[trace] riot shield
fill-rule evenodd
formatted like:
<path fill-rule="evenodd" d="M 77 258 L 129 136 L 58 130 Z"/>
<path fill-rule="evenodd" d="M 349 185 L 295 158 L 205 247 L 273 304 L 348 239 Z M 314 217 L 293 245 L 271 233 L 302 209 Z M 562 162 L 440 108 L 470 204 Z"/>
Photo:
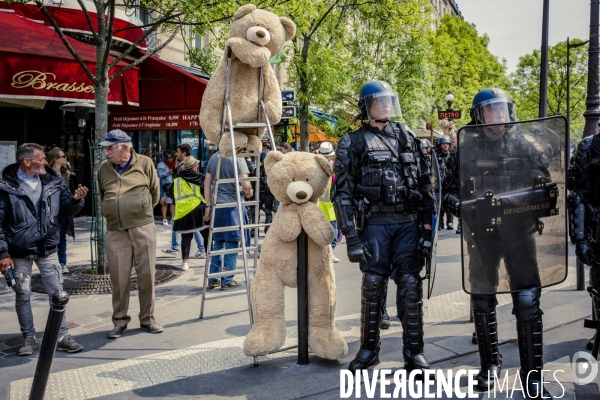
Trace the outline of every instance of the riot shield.
<path fill-rule="evenodd" d="M 426 258 L 426 278 L 428 282 L 427 295 L 428 300 L 431 296 L 435 279 L 436 265 L 436 256 L 440 211 L 441 211 L 442 183 L 442 178 L 439 166 L 435 152 L 432 149 L 431 160 L 431 181 L 434 203 L 434 209 L 432 217 L 432 239 L 431 256 Z"/>
<path fill-rule="evenodd" d="M 566 189 L 565 185 L 566 119 L 560 116 L 534 120 L 517 122 L 509 124 L 467 125 L 458 131 L 459 145 L 460 213 L 462 225 L 461 246 L 462 254 L 463 288 L 467 293 L 476 294 L 508 293 L 532 287 L 546 287 L 565 281 L 567 273 Z"/>

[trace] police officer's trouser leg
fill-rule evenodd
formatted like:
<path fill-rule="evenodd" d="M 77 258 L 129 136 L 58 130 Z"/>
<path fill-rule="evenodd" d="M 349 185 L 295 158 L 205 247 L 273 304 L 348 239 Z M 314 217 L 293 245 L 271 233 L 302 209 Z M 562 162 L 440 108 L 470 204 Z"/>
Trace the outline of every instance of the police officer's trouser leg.
<path fill-rule="evenodd" d="M 380 324 L 380 328 L 386 330 L 384 329 L 389 329 L 390 325 L 391 324 L 389 315 L 387 311 L 387 298 L 388 280 L 386 279 L 384 286 L 383 300 L 382 307 L 382 319 Z"/>
<path fill-rule="evenodd" d="M 272 223 L 273 217 L 273 206 L 274 200 L 273 196 L 270 194 L 265 196 L 265 223 L 268 224 Z M 269 226 L 264 227 L 265 234 L 268 232 Z"/>
<path fill-rule="evenodd" d="M 424 346 L 424 341 L 422 301 L 423 296 L 422 281 L 418 273 L 400 274 L 396 281 L 397 287 L 397 302 L 398 314 L 403 327 L 403 356 L 406 369 L 408 373 L 416 369 L 424 370 L 429 368 L 429 365 L 423 354 Z"/>
<path fill-rule="evenodd" d="M 361 317 L 361 346 L 355 358 L 350 364 L 348 368 L 351 372 L 368 368 L 379 363 L 381 313 L 382 307 L 384 290 L 386 279 L 385 277 L 364 272 L 362 282 Z"/>
<path fill-rule="evenodd" d="M 495 295 L 471 295 L 471 303 L 480 358 L 481 369 L 477 377 L 477 388 L 486 391 L 494 387 L 494 377 L 496 376 L 500 379 L 502 360 L 498 347 L 498 337 L 496 311 L 496 305 L 497 303 Z"/>
<path fill-rule="evenodd" d="M 590 268 L 590 274 L 589 281 L 591 286 L 600 292 L 600 267 L 595 266 Z M 596 321 L 600 321 L 600 300 L 594 296 L 592 296 L 592 318 Z M 587 350 L 592 350 L 594 343 L 596 339 L 596 333 L 588 342 L 586 346 Z"/>
<path fill-rule="evenodd" d="M 513 312 L 517 321 L 517 334 L 521 367 L 520 373 L 526 397 L 531 399 L 552 398 L 548 391 L 542 387 L 543 349 L 543 335 L 542 312 L 540 308 L 540 302 L 541 288 L 531 288 L 512 293 L 513 303 Z"/>

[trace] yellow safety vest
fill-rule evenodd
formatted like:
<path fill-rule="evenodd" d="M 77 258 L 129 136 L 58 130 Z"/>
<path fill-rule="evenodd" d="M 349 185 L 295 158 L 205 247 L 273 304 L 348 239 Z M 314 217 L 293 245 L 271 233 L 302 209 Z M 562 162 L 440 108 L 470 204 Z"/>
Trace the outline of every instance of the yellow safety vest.
<path fill-rule="evenodd" d="M 188 183 L 188 182 L 181 178 L 176 178 L 174 182 L 175 215 L 172 220 L 177 220 L 183 217 L 189 213 L 201 203 L 206 203 L 200 191 L 200 186 Z"/>
<path fill-rule="evenodd" d="M 331 201 L 330 194 L 332 183 L 332 178 L 330 178 L 327 188 L 324 194 L 318 201 L 318 205 L 326 217 L 330 222 L 336 220 L 336 216 L 335 214 L 334 207 Z"/>

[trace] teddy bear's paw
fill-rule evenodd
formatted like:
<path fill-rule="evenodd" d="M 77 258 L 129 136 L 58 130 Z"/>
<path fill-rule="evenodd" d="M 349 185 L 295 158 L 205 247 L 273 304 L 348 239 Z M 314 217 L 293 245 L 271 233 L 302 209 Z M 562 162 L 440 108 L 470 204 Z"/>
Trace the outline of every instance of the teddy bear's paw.
<path fill-rule="evenodd" d="M 264 356 L 281 347 L 285 341 L 285 326 L 283 331 L 276 329 L 260 329 L 255 324 L 244 340 L 243 347 L 244 353 L 248 356 Z"/>
<path fill-rule="evenodd" d="M 231 139 L 229 133 L 225 133 L 221 138 L 219 145 L 219 150 L 221 154 L 227 157 L 232 156 L 232 152 Z M 247 137 L 243 134 L 234 131 L 234 135 L 236 154 L 247 152 L 246 151 Z"/>
<path fill-rule="evenodd" d="M 309 348 L 313 353 L 322 358 L 334 360 L 344 358 L 348 352 L 347 344 L 345 340 L 337 329 L 314 329 L 309 332 Z"/>

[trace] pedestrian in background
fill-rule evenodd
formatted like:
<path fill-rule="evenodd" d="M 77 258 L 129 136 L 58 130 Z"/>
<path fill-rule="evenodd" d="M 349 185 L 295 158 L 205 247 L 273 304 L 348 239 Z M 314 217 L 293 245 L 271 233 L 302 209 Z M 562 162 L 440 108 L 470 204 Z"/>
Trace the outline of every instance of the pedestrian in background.
<path fill-rule="evenodd" d="M 173 170 L 173 179 L 177 178 L 184 168 L 183 165 L 184 160 L 192 154 L 192 147 L 188 144 L 185 143 L 177 145 L 175 156 L 176 167 Z M 205 244 L 206 240 L 203 241 L 203 237 L 198 232 L 194 232 L 193 236 L 197 246 L 197 251 L 194 257 L 197 258 L 205 258 Z M 179 250 L 179 245 L 177 237 L 177 233 L 173 228 L 171 239 L 171 246 L 167 249 L 161 249 L 161 252 L 168 254 L 178 254 Z M 171 221 L 171 225 L 175 225 L 173 219 Z M 165 195 L 161 194 L 161 198 Z"/>
<path fill-rule="evenodd" d="M 202 233 L 205 242 L 208 242 L 208 224 L 205 223 L 204 218 L 206 203 L 201 189 L 204 185 L 205 176 L 198 172 L 199 168 L 199 161 L 192 156 L 188 156 L 183 163 L 183 169 L 173 183 L 167 189 L 167 194 L 161 198 L 161 205 L 169 198 L 174 199 L 176 210 L 174 220 L 173 230 L 181 235 L 182 239 L 182 265 L 181 269 L 185 271 L 189 269 L 189 264 L 188 264 L 192 238 L 195 234 Z"/>
<path fill-rule="evenodd" d="M 67 263 L 67 256 L 66 252 L 67 246 L 67 235 L 72 236 L 75 240 L 74 225 L 74 221 L 72 216 L 68 217 L 64 217 L 58 214 L 58 220 L 60 228 L 60 242 L 58 246 L 58 257 L 61 268 L 63 274 L 69 274 L 69 270 L 66 265 Z M 64 152 L 60 148 L 56 147 L 48 151 L 47 158 L 48 165 L 64 179 L 65 188 L 70 191 L 70 177 L 71 173 L 67 167 L 67 158 Z"/>
<path fill-rule="evenodd" d="M 166 192 L 165 188 L 173 183 L 173 179 L 174 169 L 176 168 L 177 164 L 173 156 L 173 152 L 169 150 L 163 152 L 163 161 L 160 162 L 157 167 L 157 175 L 160 180 L 160 197 L 162 198 L 165 196 Z M 173 219 L 175 211 L 175 205 L 172 198 L 167 198 L 163 205 L 161 201 L 161 210 L 163 218 L 162 224 L 169 227 L 169 223 L 167 219 L 167 209 L 170 208 L 171 219 Z"/>
<path fill-rule="evenodd" d="M 151 333 L 163 333 L 163 327 L 155 322 L 154 313 L 155 299 L 156 227 L 154 223 L 153 207 L 159 202 L 159 182 L 153 162 L 149 157 L 138 154 L 133 150 L 130 137 L 123 131 L 116 129 L 108 133 L 105 141 L 100 143 L 107 158 L 100 166 L 98 173 L 98 180 L 102 214 L 106 220 L 107 230 L 105 237 L 106 250 L 112 287 L 112 300 L 113 310 L 112 321 L 115 327 L 107 334 L 110 339 L 121 337 L 131 319 L 128 313 L 130 294 L 130 282 L 131 270 L 134 264 L 137 276 L 140 307 L 139 318 L 141 328 Z"/>
<path fill-rule="evenodd" d="M 331 187 L 335 181 L 335 174 L 330 179 L 325 192 L 322 197 L 318 201 L 318 205 L 321 210 L 334 228 L 335 232 L 334 238 L 331 244 L 332 251 L 336 248 L 338 233 L 336 216 L 330 196 Z M 332 144 L 329 142 L 322 142 L 316 153 L 325 157 L 333 167 L 335 156 L 335 151 Z M 333 263 L 339 263 L 340 259 L 333 255 Z"/>
<path fill-rule="evenodd" d="M 225 183 L 219 184 L 217 199 L 213 195 L 212 188 L 216 181 L 217 164 L 219 153 L 214 153 L 207 164 L 205 183 L 206 202 L 205 221 L 210 220 L 211 209 L 215 212 L 213 228 L 240 225 L 240 217 L 237 207 L 228 207 L 216 209 L 210 207 L 214 204 L 233 203 L 237 202 L 237 193 L 240 189 L 233 183 Z M 240 247 L 241 235 L 241 230 L 213 233 L 214 250 L 231 249 Z M 220 281 L 216 278 L 209 278 L 208 288 L 214 288 L 221 287 L 221 290 L 227 290 L 241 286 L 238 282 L 234 281 L 234 275 L 221 277 Z M 222 157 L 221 162 L 219 179 L 229 179 L 234 177 L 234 165 L 232 159 L 228 157 Z M 224 269 L 231 272 L 236 269 L 237 254 L 233 253 L 224 255 Z M 238 178 L 247 178 L 249 171 L 244 159 L 237 157 Z M 215 273 L 221 271 L 221 255 L 211 257 L 210 273 Z M 248 199 L 253 196 L 252 184 L 248 181 L 241 182 L 244 198 Z"/>
<path fill-rule="evenodd" d="M 80 185 L 73 195 L 65 188 L 63 178 L 47 165 L 43 147 L 33 143 L 25 143 L 18 147 L 16 155 L 17 162 L 4 167 L 0 181 L 0 266 L 0 272 L 5 276 L 9 267 L 14 266 L 14 275 L 16 283 L 13 287 L 16 294 L 15 305 L 21 332 L 25 340 L 18 353 L 22 356 L 31 355 L 37 346 L 32 309 L 30 304 L 31 292 L 31 277 L 33 261 L 37 265 L 50 300 L 54 293 L 63 289 L 62 284 L 63 278 L 57 254 L 57 250 L 60 239 L 60 231 L 57 227 L 56 220 L 59 215 L 66 217 L 75 215 L 83 208 L 88 189 Z M 56 350 L 74 353 L 83 349 L 68 332 L 66 321 L 66 313 L 63 313 Z"/>

